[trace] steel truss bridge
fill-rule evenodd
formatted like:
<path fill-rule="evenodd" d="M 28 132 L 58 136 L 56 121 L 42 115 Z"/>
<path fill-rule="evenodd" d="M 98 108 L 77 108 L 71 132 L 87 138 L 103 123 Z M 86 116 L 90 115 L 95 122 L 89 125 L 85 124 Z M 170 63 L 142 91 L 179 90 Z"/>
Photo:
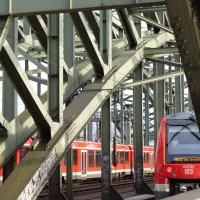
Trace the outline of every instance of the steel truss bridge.
<path fill-rule="evenodd" d="M 108 200 L 110 193 L 106 191 L 112 187 L 110 165 L 111 161 L 110 148 L 111 141 L 110 124 L 111 119 L 119 131 L 121 143 L 132 144 L 132 137 L 137 153 L 136 168 L 139 172 L 136 178 L 137 185 L 136 192 L 140 194 L 143 187 L 143 164 L 140 159 L 143 155 L 142 148 L 143 142 L 148 146 L 150 133 L 154 135 L 155 142 L 161 118 L 164 114 L 194 110 L 200 126 L 200 86 L 199 82 L 200 72 L 200 29 L 199 2 L 195 0 L 90 0 L 33 0 L 0 0 L 0 59 L 2 74 L 0 78 L 2 83 L 2 113 L 0 117 L 1 128 L 0 135 L 0 166 L 4 171 L 4 182 L 0 189 L 0 200 L 7 199 L 11 200 L 36 199 L 43 187 L 49 180 L 49 199 L 55 199 L 56 195 L 60 195 L 60 199 L 64 198 L 60 190 L 60 175 L 59 168 L 61 158 L 67 153 L 68 162 L 71 162 L 71 144 L 92 121 L 101 121 L 102 157 L 108 156 L 108 160 L 103 159 L 102 170 L 102 195 Z M 16 151 L 37 131 L 39 143 L 35 150 L 28 153 L 20 164 L 15 169 L 13 165 Z M 18 111 L 19 96 L 26 108 L 20 113 Z M 70 186 L 71 180 L 69 175 L 67 198 L 71 198 Z M 93 116 L 101 109 L 101 119 Z M 68 173 L 70 173 L 70 165 L 68 165 Z M 40 91 L 44 86 L 45 92 Z M 34 68 L 29 67 L 34 64 Z"/>

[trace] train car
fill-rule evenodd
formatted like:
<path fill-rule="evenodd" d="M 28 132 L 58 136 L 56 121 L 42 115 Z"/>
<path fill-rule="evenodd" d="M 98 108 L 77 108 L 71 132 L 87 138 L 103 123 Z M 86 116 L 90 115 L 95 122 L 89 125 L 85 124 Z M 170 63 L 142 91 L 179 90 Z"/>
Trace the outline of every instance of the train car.
<path fill-rule="evenodd" d="M 72 143 L 73 155 L 73 180 L 78 180 L 94 179 L 102 177 L 101 176 L 101 143 L 77 141 Z M 117 145 L 117 166 L 112 166 L 112 174 L 113 178 L 124 177 L 128 175 L 132 175 L 134 172 L 134 150 L 133 146 L 125 145 Z M 150 147 L 144 147 L 144 173 L 149 175 L 154 173 L 154 149 Z M 23 146 L 20 151 L 20 161 L 24 156 L 33 146 L 32 140 L 33 139 L 29 139 Z M 66 157 L 61 160 L 62 166 L 62 176 L 65 181 L 66 179 L 66 172 L 67 168 Z M 3 178 L 3 172 L 1 171 L 0 177 Z"/>
<path fill-rule="evenodd" d="M 78 141 L 73 143 L 73 180 L 89 179 L 94 178 L 100 178 L 101 176 L 101 145 L 100 143 L 88 142 L 78 142 Z M 133 155 L 134 150 L 133 146 L 121 145 L 117 145 L 117 166 L 112 166 L 112 176 L 117 178 L 122 177 L 133 174 L 134 172 L 134 159 Z M 147 174 L 152 174 L 154 171 L 154 149 L 149 147 L 144 147 L 144 172 Z M 65 159 L 62 159 L 62 175 L 65 179 L 66 175 L 66 164 L 67 164 Z"/>
<path fill-rule="evenodd" d="M 156 199 L 161 199 L 173 195 L 177 193 L 183 192 L 194 189 L 199 187 L 200 179 L 200 135 L 195 116 L 193 112 L 189 112 L 185 113 L 181 113 L 169 115 L 163 117 L 158 135 L 158 139 L 156 152 L 155 167 L 154 177 L 155 181 L 155 193 Z"/>

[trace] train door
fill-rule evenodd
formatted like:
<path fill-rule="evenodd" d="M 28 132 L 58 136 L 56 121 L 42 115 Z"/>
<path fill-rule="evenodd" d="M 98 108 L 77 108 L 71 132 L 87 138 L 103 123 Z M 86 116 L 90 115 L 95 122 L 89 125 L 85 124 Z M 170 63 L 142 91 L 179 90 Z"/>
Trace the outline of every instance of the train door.
<path fill-rule="evenodd" d="M 154 157 L 152 152 L 150 155 L 150 170 L 153 170 L 154 168 Z"/>
<path fill-rule="evenodd" d="M 85 150 L 81 150 L 81 178 L 83 178 L 87 177 L 87 151 Z"/>

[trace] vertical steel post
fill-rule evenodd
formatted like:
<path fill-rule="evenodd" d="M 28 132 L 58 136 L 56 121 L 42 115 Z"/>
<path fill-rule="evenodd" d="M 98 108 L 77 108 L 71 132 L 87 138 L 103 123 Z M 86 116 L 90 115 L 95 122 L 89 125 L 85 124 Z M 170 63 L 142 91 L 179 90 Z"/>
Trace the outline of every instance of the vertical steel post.
<path fill-rule="evenodd" d="M 124 112 L 123 97 L 123 89 L 121 89 L 121 93 L 119 94 L 121 94 L 120 99 L 121 109 L 121 113 L 120 111 L 121 115 L 120 117 L 121 123 L 120 131 L 121 135 L 121 144 L 124 144 Z"/>
<path fill-rule="evenodd" d="M 3 71 L 3 75 L 2 88 L 3 88 L 2 93 L 2 113 L 3 115 L 9 122 L 13 120 L 16 115 L 17 117 L 17 95 L 12 84 L 9 79 Z M 10 29 L 9 33 L 7 37 L 7 41 L 8 41 L 13 51 L 17 54 L 18 30 L 18 23 L 16 19 L 13 19 L 14 21 L 11 26 Z M 7 178 L 12 172 L 14 168 L 14 164 L 15 156 L 13 156 L 6 164 L 3 168 L 3 180 L 4 182 Z M 0 17 L 0 22 L 0 26 L 3 27 L 7 20 L 7 17 Z M 2 23 L 3 26 L 1 26 Z M 2 31 L 1 29 L 0 32 Z M 10 66 L 5 66 L 8 67 Z"/>
<path fill-rule="evenodd" d="M 158 84 L 159 83 L 155 82 L 153 84 L 153 99 L 154 115 L 154 149 L 156 150 L 157 137 L 158 127 L 158 101 L 157 103 L 158 99 Z M 156 63 L 153 63 L 153 76 L 157 76 L 158 75 L 157 70 L 157 68 Z"/>
<path fill-rule="evenodd" d="M 110 200 L 111 198 L 111 172 L 112 168 L 111 163 L 111 133 L 110 129 L 111 117 L 110 103 L 111 99 L 109 98 L 108 98 L 102 107 L 101 114 L 101 132 L 102 154 L 102 158 L 101 177 L 102 191 L 101 195 L 101 199 L 104 200 Z M 102 10 L 104 11 L 100 11 L 100 51 L 104 62 L 110 69 L 112 66 L 112 11 L 110 10 Z M 115 141 L 115 137 L 113 140 Z"/>
<path fill-rule="evenodd" d="M 181 90 L 181 78 L 182 77 L 178 76 L 176 77 L 175 78 L 175 112 L 177 113 L 182 112 L 182 100 L 181 95 L 182 97 Z M 175 55 L 175 62 L 180 63 L 180 57 L 179 55 Z M 180 68 L 175 67 L 175 71 L 180 71 Z"/>
<path fill-rule="evenodd" d="M 73 67 L 75 63 L 75 31 L 73 23 L 69 14 L 64 14 L 64 59 L 68 67 L 71 68 Z M 72 165 L 73 161 L 73 155 L 72 157 L 73 152 L 72 147 L 70 147 L 67 153 L 67 174 L 66 195 L 69 200 L 72 200 L 73 198 L 73 189 L 72 191 L 73 178 L 72 180 L 73 172 L 72 174 L 73 169 Z M 70 76 L 68 73 L 68 80 L 69 80 L 68 84 L 73 84 L 74 80 L 74 79 L 73 75 L 75 74 L 75 66 L 72 74 Z"/>
<path fill-rule="evenodd" d="M 185 104 L 184 93 L 185 95 L 184 88 L 184 75 L 182 75 L 181 78 L 181 98 L 182 100 L 181 101 L 182 105 L 181 112 L 184 112 L 185 110 Z"/>
<path fill-rule="evenodd" d="M 149 88 L 149 84 L 146 85 L 145 101 L 145 146 L 149 146 L 149 92 L 150 92 Z"/>
<path fill-rule="evenodd" d="M 30 27 L 28 22 L 26 18 L 27 17 L 23 17 L 23 32 L 25 35 L 29 35 L 30 33 Z"/>
<path fill-rule="evenodd" d="M 154 107 L 154 142 L 154 148 L 156 148 L 157 142 L 157 135 L 162 118 L 164 116 L 165 112 L 165 100 L 164 102 L 165 96 L 165 83 L 164 81 L 160 81 L 156 83 L 154 83 L 155 90 L 154 97 L 155 104 Z M 163 75 L 164 75 L 165 71 L 164 66 L 165 65 L 161 64 L 158 63 L 154 65 L 154 75 L 158 76 Z M 156 118 L 155 116 L 156 113 Z"/>
<path fill-rule="evenodd" d="M 143 169 L 143 100 L 142 102 L 143 96 L 142 98 L 143 91 L 142 86 L 136 86 L 138 87 L 134 87 L 134 93 L 133 91 L 134 97 L 133 101 L 134 119 L 134 157 L 135 161 L 134 162 L 135 176 L 136 190 L 136 194 L 142 194 L 143 192 L 143 182 L 144 184 L 143 177 L 144 172 Z M 142 80 L 142 64 L 140 64 L 134 71 L 134 81 L 137 81 Z"/>
<path fill-rule="evenodd" d="M 60 35 L 59 14 L 52 14 L 48 16 L 48 49 L 47 53 L 48 61 L 48 108 L 50 115 L 53 119 L 54 121 L 59 122 L 62 124 L 63 118 L 63 69 L 60 65 L 60 55 L 59 42 Z M 62 184 L 61 177 L 61 166 L 59 165 L 56 169 L 51 177 L 50 176 L 49 183 L 49 200 L 56 200 L 61 198 L 61 182 Z M 55 113 L 56 108 L 58 108 L 57 112 Z"/>
<path fill-rule="evenodd" d="M 169 81 L 169 114 L 172 114 L 173 112 L 172 108 L 173 104 L 172 95 L 172 78 L 170 78 Z M 172 71 L 172 67 L 170 65 L 169 67 L 169 73 L 173 72 Z M 170 55 L 168 58 L 169 61 L 172 61 L 172 59 Z"/>
<path fill-rule="evenodd" d="M 87 128 L 88 130 L 88 141 L 93 141 L 92 135 L 93 131 L 92 126 L 92 122 L 90 121 L 89 120 Z"/>
<path fill-rule="evenodd" d="M 189 87 L 188 88 L 188 111 L 193 111 L 193 106 L 190 94 Z"/>
<path fill-rule="evenodd" d="M 101 133 L 102 149 L 102 159 L 101 176 L 102 192 L 101 199 L 104 200 L 110 200 L 111 198 L 111 169 L 112 171 L 111 164 L 111 133 L 110 129 L 111 129 L 110 125 L 111 121 L 110 102 L 110 97 L 104 104 L 102 107 L 102 113 L 101 118 L 102 124 L 101 122 L 101 127 L 102 135 Z"/>

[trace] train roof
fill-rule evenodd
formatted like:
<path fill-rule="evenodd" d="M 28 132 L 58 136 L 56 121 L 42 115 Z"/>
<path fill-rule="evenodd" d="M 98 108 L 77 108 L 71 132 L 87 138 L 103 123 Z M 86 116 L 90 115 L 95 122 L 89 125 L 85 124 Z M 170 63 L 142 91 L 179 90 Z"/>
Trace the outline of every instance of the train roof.
<path fill-rule="evenodd" d="M 175 120 L 179 120 L 183 119 L 184 120 L 191 119 L 191 117 L 196 120 L 196 117 L 194 112 L 185 112 L 181 113 L 172 114 L 165 116 L 168 118 L 166 119 Z"/>

